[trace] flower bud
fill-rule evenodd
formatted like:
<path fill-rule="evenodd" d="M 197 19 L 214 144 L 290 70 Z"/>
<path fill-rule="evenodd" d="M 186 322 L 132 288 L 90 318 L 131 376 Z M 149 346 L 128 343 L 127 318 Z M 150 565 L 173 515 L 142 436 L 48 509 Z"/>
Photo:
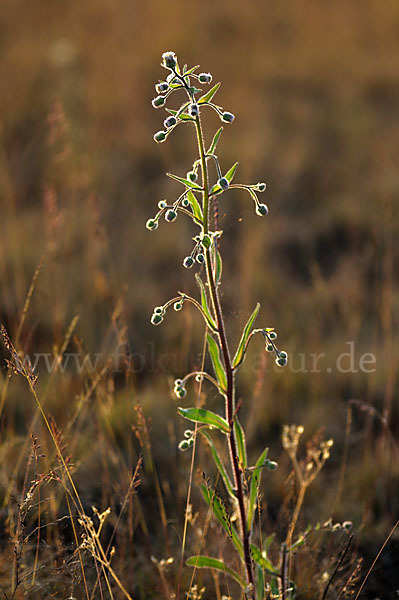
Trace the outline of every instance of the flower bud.
<path fill-rule="evenodd" d="M 165 220 L 168 222 L 172 222 L 177 218 L 177 214 L 175 210 L 170 209 L 166 212 L 165 216 Z"/>
<path fill-rule="evenodd" d="M 205 258 L 203 254 L 202 253 L 198 253 L 196 257 L 196 261 L 200 264 L 204 263 Z"/>
<path fill-rule="evenodd" d="M 267 459 L 265 463 L 265 467 L 266 466 L 268 470 L 273 471 L 277 469 L 278 467 L 278 463 L 274 461 Z"/>
<path fill-rule="evenodd" d="M 182 388 L 175 388 L 175 392 L 176 396 L 180 399 L 182 399 L 187 395 L 187 391 L 185 388 L 181 387 Z"/>
<path fill-rule="evenodd" d="M 146 228 L 150 230 L 155 230 L 158 226 L 158 221 L 157 221 L 153 219 L 148 219 L 146 223 Z"/>
<path fill-rule="evenodd" d="M 232 123 L 235 117 L 235 115 L 227 111 L 223 113 L 221 118 L 222 118 L 223 121 L 228 123 Z"/>
<path fill-rule="evenodd" d="M 281 357 L 280 354 L 278 358 L 276 358 L 275 362 L 277 365 L 282 367 L 286 365 L 287 363 L 287 358 L 285 357 Z"/>
<path fill-rule="evenodd" d="M 265 349 L 266 347 L 266 351 L 270 352 L 274 351 L 274 348 L 273 344 L 266 344 Z"/>
<path fill-rule="evenodd" d="M 199 114 L 199 109 L 198 104 L 194 103 L 192 104 L 191 104 L 189 108 L 189 112 L 190 116 L 195 117 L 197 117 Z"/>
<path fill-rule="evenodd" d="M 262 192 L 264 192 L 266 189 L 266 183 L 258 183 L 256 187 L 257 187 L 257 191 Z"/>
<path fill-rule="evenodd" d="M 158 143 L 162 143 L 166 138 L 166 133 L 163 131 L 158 131 L 153 137 L 156 142 Z"/>
<path fill-rule="evenodd" d="M 184 451 L 188 449 L 189 448 L 189 444 L 187 440 L 182 440 L 179 444 L 178 446 L 179 450 Z"/>
<path fill-rule="evenodd" d="M 152 100 L 152 105 L 154 108 L 158 108 L 164 105 L 166 101 L 165 97 L 160 95 L 158 96 Z"/>
<path fill-rule="evenodd" d="M 183 385 L 183 380 L 181 379 L 175 379 L 174 384 L 175 387 L 182 387 Z"/>
<path fill-rule="evenodd" d="M 279 353 L 279 357 L 285 359 L 286 361 L 288 357 L 287 352 L 283 351 L 280 351 Z"/>
<path fill-rule="evenodd" d="M 190 256 L 186 256 L 183 262 L 183 266 L 186 268 L 191 268 L 193 266 L 194 262 L 193 258 Z"/>
<path fill-rule="evenodd" d="M 182 201 L 182 206 L 186 208 L 190 205 L 188 204 L 190 204 L 188 199 L 186 198 L 185 197 Z"/>
<path fill-rule="evenodd" d="M 267 205 L 261 203 L 257 205 L 256 210 L 256 214 L 259 216 L 265 216 L 269 213 Z"/>
<path fill-rule="evenodd" d="M 174 303 L 173 307 L 175 311 L 179 311 L 181 310 L 183 305 L 182 301 L 178 301 Z"/>
<path fill-rule="evenodd" d="M 188 439 L 192 437 L 194 432 L 192 430 L 188 429 L 184 431 L 184 436 L 187 440 Z"/>
<path fill-rule="evenodd" d="M 158 306 L 154 308 L 153 311 L 156 314 L 163 314 L 164 312 L 164 307 L 162 306 Z"/>
<path fill-rule="evenodd" d="M 209 73 L 200 73 L 198 77 L 200 83 L 210 83 L 212 80 L 212 75 Z"/>
<path fill-rule="evenodd" d="M 163 316 L 160 314 L 156 314 L 154 313 L 151 318 L 151 323 L 154 325 L 159 325 L 163 320 Z"/>
<path fill-rule="evenodd" d="M 198 176 L 196 172 L 194 171 L 190 171 L 187 173 L 187 177 L 190 181 L 195 182 L 198 178 Z"/>
<path fill-rule="evenodd" d="M 159 209 L 163 209 L 167 207 L 167 203 L 166 200 L 162 200 L 158 202 L 158 207 Z"/>
<path fill-rule="evenodd" d="M 168 129 L 173 126 L 176 125 L 177 121 L 177 120 L 174 116 L 170 116 L 164 120 L 163 124 L 166 129 Z"/>
<path fill-rule="evenodd" d="M 274 331 L 272 331 L 268 333 L 268 335 L 271 340 L 275 340 L 277 337 L 277 333 Z"/>
<path fill-rule="evenodd" d="M 223 177 L 218 180 L 218 182 L 219 186 L 224 190 L 228 189 L 230 184 L 229 185 L 229 181 L 224 177 Z"/>
<path fill-rule="evenodd" d="M 169 86 L 167 82 L 159 82 L 159 83 L 155 85 L 155 89 L 158 94 L 160 94 L 165 92 L 168 90 Z"/>
<path fill-rule="evenodd" d="M 162 54 L 162 65 L 167 68 L 172 69 L 177 66 L 177 59 L 175 53 L 171 51 L 167 51 Z"/>

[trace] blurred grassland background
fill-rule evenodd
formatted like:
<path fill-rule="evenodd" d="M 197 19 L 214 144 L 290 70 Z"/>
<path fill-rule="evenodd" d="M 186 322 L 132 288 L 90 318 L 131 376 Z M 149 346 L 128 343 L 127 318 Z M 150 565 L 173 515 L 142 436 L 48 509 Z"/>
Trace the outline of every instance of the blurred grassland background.
<path fill-rule="evenodd" d="M 150 234 L 144 222 L 155 213 L 157 200 L 173 200 L 181 189 L 165 177 L 165 170 L 184 176 L 196 156 L 195 138 L 189 127 L 180 127 L 162 146 L 154 144 L 152 134 L 161 128 L 164 112 L 152 110 L 153 84 L 165 75 L 159 64 L 162 51 L 174 50 L 182 62 L 199 65 L 222 83 L 217 102 L 237 116 L 232 126 L 225 125 L 218 150 L 223 169 L 240 160 L 237 182 L 267 181 L 268 188 L 262 198 L 270 207 L 270 216 L 259 220 L 248 197 L 231 190 L 220 202 L 221 249 L 224 256 L 223 299 L 229 333 L 235 345 L 242 327 L 258 299 L 262 304 L 258 326 L 276 326 L 280 347 L 290 354 L 291 367 L 276 371 L 255 340 L 237 383 L 252 461 L 267 444 L 280 469 L 266 477 L 263 492 L 265 530 L 283 540 L 296 489 L 279 439 L 284 423 L 304 424 L 306 440 L 320 429 L 335 440 L 331 459 L 308 493 L 298 530 L 329 518 L 354 521 L 354 550 L 364 559 L 364 573 L 398 517 L 398 392 L 399 224 L 398 193 L 399 9 L 396 1 L 324 2 L 313 0 L 286 2 L 223 0 L 198 3 L 109 0 L 79 2 L 3 0 L 0 15 L 0 215 L 0 320 L 15 340 L 28 290 L 41 256 L 43 260 L 17 346 L 32 357 L 37 353 L 57 354 L 66 339 L 66 352 L 100 357 L 94 369 L 79 371 L 72 362 L 50 375 L 39 361 L 37 390 L 61 432 L 75 468 L 74 477 L 86 507 L 112 508 L 111 520 L 118 516 L 145 434 L 142 416 L 150 420 L 141 481 L 118 527 L 115 562 L 136 597 L 149 598 L 165 593 L 165 577 L 172 590 L 177 564 L 162 578 L 149 557 L 179 557 L 190 457 L 175 450 L 185 428 L 170 390 L 172 380 L 200 364 L 204 326 L 187 306 L 178 316 L 170 312 L 160 328 L 148 324 L 154 306 L 162 304 L 179 290 L 195 293 L 195 279 L 180 264 L 191 248 L 192 227 L 182 217 Z M 36 409 L 25 381 L 15 376 L 10 382 L 2 357 L 0 448 L 0 586 L 8 590 L 13 550 L 12 537 L 25 474 L 29 472 L 30 433 Z M 341 543 L 327 536 L 318 538 L 298 556 L 294 574 L 304 598 L 315 598 L 320 588 L 319 576 L 337 554 Z M 394 534 L 370 578 L 364 598 L 389 598 L 399 585 L 397 571 L 398 535 Z M 67 524 L 47 528 L 43 563 L 60 566 L 73 544 Z M 24 593 L 32 598 L 82 585 L 66 568 L 61 578 L 44 571 Z M 66 513 L 64 497 L 55 485 L 42 514 L 49 522 Z M 57 461 L 47 433 L 37 420 L 33 428 L 44 452 L 42 473 Z M 353 341 L 356 372 L 339 372 L 334 363 L 350 346 Z M 213 474 L 206 449 L 197 447 L 196 468 Z M 375 372 L 359 370 L 359 358 L 367 352 L 376 355 Z M 220 123 L 213 113 L 205 114 L 208 140 Z M 316 372 L 311 372 L 311 353 L 325 353 Z M 205 510 L 194 485 L 193 512 Z M 26 546 L 25 569 L 33 564 L 35 550 Z M 131 356 L 129 377 L 123 372 L 128 345 Z M 206 402 L 217 411 L 221 400 L 211 394 Z M 190 533 L 188 546 L 196 553 L 195 534 Z M 165 507 L 165 527 L 160 514 L 160 494 Z M 195 404 L 194 386 L 185 402 Z M 32 509 L 30 528 L 38 517 Z"/>

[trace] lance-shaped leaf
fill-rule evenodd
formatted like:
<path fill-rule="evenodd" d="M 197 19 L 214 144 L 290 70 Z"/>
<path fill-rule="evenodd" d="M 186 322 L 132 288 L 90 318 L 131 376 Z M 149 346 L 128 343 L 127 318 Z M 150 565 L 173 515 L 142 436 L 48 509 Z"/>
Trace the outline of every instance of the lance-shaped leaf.
<path fill-rule="evenodd" d="M 214 371 L 217 379 L 221 387 L 222 391 L 227 391 L 227 383 L 226 374 L 224 368 L 220 359 L 219 351 L 219 347 L 217 343 L 213 337 L 208 334 L 207 337 L 208 347 Z"/>
<path fill-rule="evenodd" d="M 190 203 L 194 216 L 200 221 L 202 222 L 203 217 L 201 208 L 199 203 L 197 199 L 191 190 L 187 192 L 187 198 Z"/>
<path fill-rule="evenodd" d="M 255 544 L 251 544 L 251 555 L 256 564 L 260 566 L 264 569 L 267 574 L 272 575 L 278 575 L 279 571 L 272 563 L 267 557 L 265 550 L 262 552 Z"/>
<path fill-rule="evenodd" d="M 203 282 L 198 274 L 196 274 L 196 280 L 201 292 L 201 305 L 207 320 L 209 326 L 215 331 L 217 331 L 217 326 L 210 312 L 208 305 L 207 297 L 205 287 Z"/>
<path fill-rule="evenodd" d="M 201 489 L 204 498 L 206 502 L 212 509 L 214 515 L 231 540 L 242 558 L 243 558 L 243 545 L 235 527 L 231 522 L 231 519 L 223 502 L 214 491 L 208 489 L 206 486 L 202 484 Z"/>
<path fill-rule="evenodd" d="M 214 462 L 221 476 L 227 491 L 232 499 L 237 500 L 237 499 L 233 491 L 232 483 L 226 469 L 210 435 L 207 430 L 201 430 L 201 433 L 208 443 L 209 444 Z"/>
<path fill-rule="evenodd" d="M 187 187 L 185 188 L 189 188 L 198 190 L 202 190 L 201 186 L 185 178 L 180 177 L 170 173 L 167 173 L 167 176 L 181 183 Z"/>
<path fill-rule="evenodd" d="M 248 531 L 251 531 L 257 500 L 257 496 L 261 480 L 262 471 L 265 466 L 265 464 L 268 452 L 268 448 L 266 448 L 261 454 L 257 461 L 253 470 L 250 486 L 249 497 L 249 502 L 247 518 Z"/>
<path fill-rule="evenodd" d="M 211 155 L 214 154 L 221 134 L 223 130 L 223 127 L 220 127 L 217 131 L 214 136 L 211 144 L 207 152 L 207 155 Z"/>
<path fill-rule="evenodd" d="M 230 430 L 228 423 L 224 418 L 209 410 L 195 407 L 190 408 L 186 408 L 178 407 L 178 413 L 185 418 L 192 421 L 205 424 L 211 427 L 219 429 L 223 433 L 228 434 Z"/>
<path fill-rule="evenodd" d="M 257 594 L 256 596 L 258 600 L 265 600 L 265 583 L 263 571 L 262 567 L 258 565 L 256 565 L 256 584 Z"/>
<path fill-rule="evenodd" d="M 229 184 L 232 181 L 236 171 L 239 163 L 237 161 L 227 172 L 224 177 L 228 180 Z"/>
<path fill-rule="evenodd" d="M 245 356 L 246 345 L 251 331 L 252 326 L 259 312 L 260 304 L 258 303 L 244 328 L 239 344 L 232 363 L 233 367 L 236 368 L 240 365 Z"/>
<path fill-rule="evenodd" d="M 247 461 L 246 446 L 244 430 L 243 429 L 237 418 L 234 421 L 234 429 L 236 440 L 237 445 L 237 449 L 239 461 L 244 470 L 247 466 Z"/>
<path fill-rule="evenodd" d="M 216 285 L 219 285 L 221 281 L 222 271 L 222 260 L 221 255 L 218 249 L 214 243 L 213 250 L 214 254 L 215 274 L 215 281 Z"/>
<path fill-rule="evenodd" d="M 205 94 L 198 100 L 198 104 L 202 104 L 210 102 L 218 90 L 221 84 L 222 83 L 218 83 L 214 86 Z"/>
<path fill-rule="evenodd" d="M 196 71 L 199 67 L 201 65 L 197 65 L 193 67 L 187 70 L 188 71 L 183 70 L 184 77 L 190 75 Z"/>
<path fill-rule="evenodd" d="M 206 568 L 215 569 L 224 573 L 230 576 L 245 590 L 246 584 L 245 580 L 236 572 L 232 569 L 228 567 L 221 561 L 215 558 L 210 557 L 201 555 L 193 556 L 187 559 L 186 564 L 188 566 L 192 566 L 196 568 Z"/>

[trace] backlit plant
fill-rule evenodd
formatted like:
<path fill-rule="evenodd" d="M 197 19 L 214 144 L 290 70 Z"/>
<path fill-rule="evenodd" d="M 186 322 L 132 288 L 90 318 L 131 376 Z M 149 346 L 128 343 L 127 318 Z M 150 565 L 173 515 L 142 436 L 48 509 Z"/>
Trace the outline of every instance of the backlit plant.
<path fill-rule="evenodd" d="M 210 73 L 196 73 L 199 67 L 181 68 L 174 52 L 164 52 L 161 65 L 168 71 L 167 77 L 155 85 L 157 95 L 152 102 L 154 108 L 164 107 L 169 114 L 163 123 L 163 129 L 154 134 L 154 140 L 159 143 L 164 142 L 178 125 L 189 123 L 193 128 L 198 142 L 198 153 L 185 176 L 167 173 L 183 187 L 182 192 L 173 202 L 159 201 L 156 215 L 147 221 L 146 227 L 151 231 L 157 228 L 161 219 L 172 222 L 180 215 L 191 219 L 196 232 L 193 238 L 194 245 L 183 261 L 183 266 L 188 269 L 196 267 L 204 273 L 203 279 L 198 272 L 195 276 L 199 289 L 199 300 L 182 292 L 161 306 L 155 307 L 150 321 L 155 325 L 161 324 L 169 307 L 179 312 L 185 303 L 192 303 L 203 317 L 207 330 L 207 346 L 213 369 L 212 374 L 203 370 L 190 373 L 175 381 L 174 392 L 179 399 L 186 398 L 188 380 L 207 381 L 216 388 L 224 402 L 224 414 L 217 414 L 205 408 L 178 408 L 180 415 L 196 424 L 196 432 L 187 429 L 178 447 L 183 451 L 193 446 L 195 433 L 200 432 L 208 445 L 234 511 L 238 515 L 237 526 L 231 520 L 226 504 L 207 481 L 202 484 L 202 493 L 206 502 L 212 509 L 214 515 L 231 540 L 243 566 L 242 572 L 235 571 L 220 560 L 207 556 L 193 556 L 186 563 L 199 569 L 205 567 L 219 570 L 232 577 L 241 587 L 246 597 L 261 600 L 266 597 L 266 588 L 277 598 L 281 590 L 280 570 L 271 563 L 262 544 L 256 545 L 252 538 L 260 481 L 264 467 L 274 471 L 278 464 L 268 459 L 268 448 L 263 451 L 254 466 L 248 466 L 244 431 L 239 421 L 239 408 L 235 396 L 235 379 L 238 368 L 242 365 L 251 339 L 258 333 L 264 343 L 266 351 L 274 354 L 276 364 L 282 367 L 287 364 L 287 353 L 278 349 L 276 343 L 277 334 L 272 327 L 253 328 L 260 309 L 259 303 L 246 323 L 235 353 L 231 353 L 219 294 L 222 272 L 222 260 L 219 248 L 219 241 L 223 232 L 210 226 L 210 209 L 224 193 L 237 188 L 246 192 L 254 203 L 256 214 L 261 217 L 268 215 L 268 206 L 258 200 L 258 193 L 266 191 L 266 183 L 247 184 L 233 183 L 238 163 L 233 164 L 227 171 L 222 168 L 216 153 L 223 127 L 218 128 L 207 150 L 201 123 L 203 113 L 210 109 L 216 112 L 222 122 L 228 124 L 233 122 L 235 116 L 213 102 L 221 83 L 216 84 L 204 93 L 198 86 L 209 85 L 213 79 Z M 215 430 L 225 438 L 231 467 L 226 468 L 213 440 Z M 172 94 L 184 91 L 187 99 L 177 108 L 165 107 Z M 217 176 L 212 180 L 210 164 Z M 283 597 L 288 598 L 288 589 L 283 591 Z"/>

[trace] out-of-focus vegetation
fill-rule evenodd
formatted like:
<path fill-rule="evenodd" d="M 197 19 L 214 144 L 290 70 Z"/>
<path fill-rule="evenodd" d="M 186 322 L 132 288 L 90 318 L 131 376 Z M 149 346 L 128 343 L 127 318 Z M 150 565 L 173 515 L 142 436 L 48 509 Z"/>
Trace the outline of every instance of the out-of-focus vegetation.
<path fill-rule="evenodd" d="M 180 266 L 193 234 L 190 229 L 162 223 L 155 237 L 143 227 L 157 200 L 176 197 L 177 187 L 163 175 L 165 170 L 185 174 L 195 141 L 182 126 L 161 151 L 151 138 L 162 122 L 150 106 L 161 51 L 174 50 L 224 82 L 218 97 L 238 116 L 232 126 L 226 127 L 219 148 L 227 167 L 240 157 L 240 180 L 268 182 L 265 198 L 271 210 L 267 219 L 257 219 L 247 198 L 232 192 L 220 204 L 225 276 L 223 301 L 231 337 L 235 340 L 257 300 L 262 301 L 261 322 L 277 328 L 290 357 L 290 367 L 278 372 L 255 343 L 240 374 L 239 388 L 252 460 L 267 443 L 270 457 L 280 462 L 278 471 L 269 474 L 262 489 L 264 530 L 277 532 L 275 553 L 285 536 L 297 491 L 279 436 L 285 423 L 303 424 L 307 440 L 320 429 L 335 441 L 330 460 L 309 490 L 296 531 L 329 519 L 353 521 L 354 541 L 334 581 L 336 597 L 360 559 L 357 587 L 398 517 L 398 231 L 398 11 L 394 0 L 322 3 L 315 0 L 284 2 L 223 0 L 203 3 L 35 1 L 5 0 L 0 13 L 1 48 L 0 143 L 0 318 L 18 349 L 38 361 L 36 389 L 67 457 L 85 509 L 112 507 L 104 531 L 105 548 L 116 524 L 114 568 L 134 598 L 166 597 L 176 589 L 190 458 L 176 451 L 183 427 L 167 382 L 201 362 L 202 324 L 187 307 L 155 329 L 148 323 L 154 306 L 173 296 L 176 289 L 194 290 L 193 278 Z M 10 599 L 18 565 L 21 582 L 14 597 L 85 597 L 70 524 L 66 497 L 59 482 L 40 478 L 52 469 L 60 473 L 56 453 L 23 377 L 11 378 L 2 357 L 0 413 L 0 586 Z M 336 563 L 344 540 L 332 533 L 311 535 L 291 568 L 302 598 L 319 598 Z M 364 598 L 391 598 L 399 585 L 397 566 L 398 537 L 393 534 L 365 586 Z M 206 514 L 194 482 L 192 501 L 196 521 L 188 529 L 188 547 L 195 554 Z M 218 584 L 197 573 L 195 582 L 206 587 L 204 599 L 228 593 L 224 579 Z M 208 476 L 214 476 L 205 448 L 198 444 L 195 465 Z M 91 557 L 83 556 L 91 594 L 97 575 Z M 128 489 L 141 451 L 144 457 L 138 488 Z M 205 542 L 228 558 L 213 530 Z M 25 497 L 33 479 L 40 481 L 26 511 Z M 39 261 L 41 265 L 25 313 L 23 308 Z M 191 570 L 184 567 L 182 590 L 188 589 Z M 366 352 L 375 355 L 375 363 L 358 363 Z M 322 354 L 314 370 L 311 354 Z M 171 557 L 173 565 L 153 562 Z M 98 585 L 93 597 L 102 597 Z"/>

